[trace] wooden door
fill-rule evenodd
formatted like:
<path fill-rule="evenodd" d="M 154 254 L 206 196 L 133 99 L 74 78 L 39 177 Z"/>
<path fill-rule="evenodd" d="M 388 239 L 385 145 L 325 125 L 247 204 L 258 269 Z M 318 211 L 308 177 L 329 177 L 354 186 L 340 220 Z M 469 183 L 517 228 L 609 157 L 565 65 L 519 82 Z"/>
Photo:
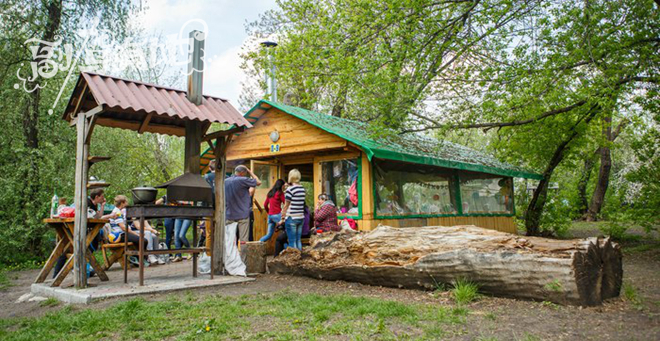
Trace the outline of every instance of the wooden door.
<path fill-rule="evenodd" d="M 258 205 L 262 205 L 266 198 L 267 194 L 270 189 L 275 183 L 278 178 L 279 172 L 279 165 L 274 162 L 251 160 L 251 168 L 255 175 L 261 180 L 262 184 L 255 189 L 254 200 L 260 204 Z"/>

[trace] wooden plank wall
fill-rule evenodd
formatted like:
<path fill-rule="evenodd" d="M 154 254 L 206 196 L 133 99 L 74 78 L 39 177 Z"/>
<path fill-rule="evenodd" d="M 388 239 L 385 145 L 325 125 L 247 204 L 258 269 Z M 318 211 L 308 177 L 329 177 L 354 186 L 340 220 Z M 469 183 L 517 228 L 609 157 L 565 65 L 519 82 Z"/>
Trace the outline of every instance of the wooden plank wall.
<path fill-rule="evenodd" d="M 253 128 L 249 129 L 233 139 L 227 150 L 227 160 L 251 159 L 263 157 L 278 157 L 284 155 L 306 153 L 325 150 L 346 148 L 348 144 L 346 140 L 315 127 L 293 116 L 281 112 L 274 108 L 270 108 L 255 124 Z M 270 147 L 272 143 L 269 136 L 272 131 L 278 131 L 280 138 L 277 142 L 280 146 L 280 152 L 271 152 Z"/>
<path fill-rule="evenodd" d="M 253 210 L 254 217 L 253 230 L 253 237 L 256 242 L 262 237 L 266 235 L 268 230 L 267 220 L 268 216 L 267 212 L 265 210 L 261 211 L 255 207 Z M 275 244 L 275 240 L 277 236 L 278 232 L 276 232 L 270 240 L 266 243 L 266 247 L 267 255 L 271 256 L 274 254 Z"/>

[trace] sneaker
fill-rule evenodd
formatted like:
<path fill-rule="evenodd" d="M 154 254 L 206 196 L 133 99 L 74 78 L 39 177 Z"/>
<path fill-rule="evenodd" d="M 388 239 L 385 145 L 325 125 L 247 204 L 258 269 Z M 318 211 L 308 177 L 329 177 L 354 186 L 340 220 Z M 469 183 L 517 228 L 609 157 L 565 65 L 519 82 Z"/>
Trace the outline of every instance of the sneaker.
<path fill-rule="evenodd" d="M 173 260 L 171 261 L 174 262 L 181 262 L 182 260 L 181 256 L 175 256 Z"/>
<path fill-rule="evenodd" d="M 162 265 L 166 264 L 166 263 L 163 259 L 159 258 L 157 260 L 157 264 Z"/>
<path fill-rule="evenodd" d="M 139 260 L 136 256 L 130 256 L 128 260 L 129 260 L 129 263 L 136 267 L 140 267 Z"/>
<path fill-rule="evenodd" d="M 150 264 L 154 264 L 158 263 L 158 258 L 154 255 L 149 255 L 148 258 L 148 260 Z"/>

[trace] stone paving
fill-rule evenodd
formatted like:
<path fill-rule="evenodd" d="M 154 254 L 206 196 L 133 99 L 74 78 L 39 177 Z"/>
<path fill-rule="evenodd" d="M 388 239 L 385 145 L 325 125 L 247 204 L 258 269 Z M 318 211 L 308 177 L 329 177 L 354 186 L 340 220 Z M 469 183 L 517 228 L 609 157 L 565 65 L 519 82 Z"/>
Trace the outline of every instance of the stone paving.
<path fill-rule="evenodd" d="M 69 275 L 61 287 L 50 287 L 51 280 L 38 284 L 32 284 L 31 291 L 34 296 L 54 297 L 66 303 L 88 304 L 93 301 L 115 297 L 158 293 L 177 290 L 181 290 L 254 281 L 254 278 L 233 276 L 215 276 L 211 280 L 210 275 L 198 274 L 197 278 L 192 277 L 192 260 L 185 260 L 178 263 L 171 263 L 163 265 L 153 265 L 144 269 L 144 286 L 139 286 L 139 268 L 131 268 L 128 273 L 128 284 L 123 284 L 123 271 L 120 265 L 116 264 L 106 272 L 109 278 L 108 282 L 102 282 L 96 275 L 88 280 L 89 288 L 77 290 L 73 287 L 73 275 Z"/>

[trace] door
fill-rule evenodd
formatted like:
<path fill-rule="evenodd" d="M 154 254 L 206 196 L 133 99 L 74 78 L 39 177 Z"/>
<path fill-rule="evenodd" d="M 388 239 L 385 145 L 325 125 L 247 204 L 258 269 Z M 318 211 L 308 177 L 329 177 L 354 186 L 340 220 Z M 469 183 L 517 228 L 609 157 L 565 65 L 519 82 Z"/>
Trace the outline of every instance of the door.
<path fill-rule="evenodd" d="M 251 160 L 251 168 L 255 175 L 261 180 L 262 184 L 255 189 L 254 199 L 258 205 L 257 207 L 262 206 L 265 200 L 270 189 L 275 183 L 278 178 L 279 170 L 279 165 L 275 162 Z"/>

